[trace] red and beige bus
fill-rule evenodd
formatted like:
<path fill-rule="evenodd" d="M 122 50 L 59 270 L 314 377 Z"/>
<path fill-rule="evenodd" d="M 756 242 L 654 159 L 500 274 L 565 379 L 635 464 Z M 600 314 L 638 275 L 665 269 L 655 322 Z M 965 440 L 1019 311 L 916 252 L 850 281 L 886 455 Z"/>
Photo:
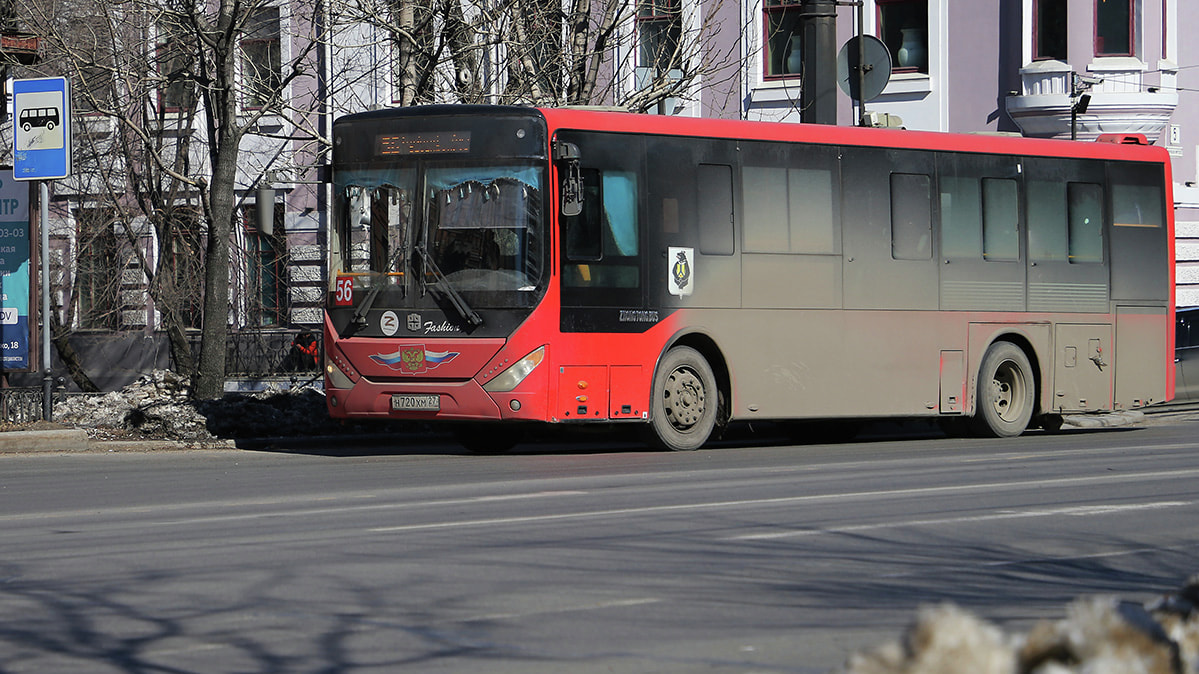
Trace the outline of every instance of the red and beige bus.
<path fill-rule="evenodd" d="M 472 451 L 505 451 L 532 424 L 640 424 L 651 443 L 674 451 L 700 448 L 729 421 L 771 420 L 802 429 L 866 418 L 936 418 L 949 430 L 1003 437 L 1060 425 L 1062 414 L 1130 409 L 1173 397 L 1173 230 L 1168 153 L 1133 135 L 1085 143 L 992 136 L 666 117 L 567 109 L 436 106 L 355 114 L 333 124 L 335 201 L 325 336 L 327 407 L 334 418 L 444 421 Z"/>

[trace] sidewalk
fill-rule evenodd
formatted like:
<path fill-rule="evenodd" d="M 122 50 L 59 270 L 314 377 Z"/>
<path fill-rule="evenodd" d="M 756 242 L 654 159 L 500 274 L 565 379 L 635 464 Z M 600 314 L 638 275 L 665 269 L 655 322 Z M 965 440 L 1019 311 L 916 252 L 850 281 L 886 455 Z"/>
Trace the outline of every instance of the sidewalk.
<path fill-rule="evenodd" d="M 98 452 L 138 452 L 188 449 L 191 445 L 176 441 L 163 439 L 109 440 L 91 438 L 86 430 L 64 428 L 0 432 L 0 454 Z M 205 444 L 215 448 L 223 447 L 234 448 L 232 441 L 218 440 Z"/>

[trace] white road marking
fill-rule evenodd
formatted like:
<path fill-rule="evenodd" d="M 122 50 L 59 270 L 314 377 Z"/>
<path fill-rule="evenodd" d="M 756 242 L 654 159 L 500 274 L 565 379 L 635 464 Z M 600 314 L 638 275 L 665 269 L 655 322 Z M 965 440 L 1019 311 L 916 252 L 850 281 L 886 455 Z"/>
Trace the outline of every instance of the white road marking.
<path fill-rule="evenodd" d="M 728 537 L 723 540 L 765 540 L 845 533 L 853 533 L 886 529 L 953 524 L 965 524 L 1001 520 L 1063 516 L 1080 517 L 1115 514 L 1137 511 L 1183 507 L 1195 504 L 1189 501 L 1165 501 L 1152 503 L 1132 504 L 1111 504 L 1013 511 L 1003 510 L 988 514 L 945 518 L 917 519 L 799 530 L 765 532 Z"/>
<path fill-rule="evenodd" d="M 579 612 L 646 605 L 660 603 L 663 599 L 646 597 L 603 601 L 579 605 L 554 607 L 538 610 L 485 614 L 441 620 L 436 622 L 442 622 L 463 623 L 520 619 L 533 616 Z"/>
<path fill-rule="evenodd" d="M 1199 469 L 1156 471 L 1137 473 L 1117 473 L 1092 476 L 988 483 L 842 493 L 695 503 L 521 516 L 424 523 L 373 528 L 368 530 L 373 533 L 383 533 L 492 526 L 669 512 L 682 512 L 755 506 L 790 505 L 811 502 L 864 500 L 892 497 L 923 496 L 937 494 L 996 491 L 1074 485 L 1098 484 L 1146 479 L 1199 477 Z"/>

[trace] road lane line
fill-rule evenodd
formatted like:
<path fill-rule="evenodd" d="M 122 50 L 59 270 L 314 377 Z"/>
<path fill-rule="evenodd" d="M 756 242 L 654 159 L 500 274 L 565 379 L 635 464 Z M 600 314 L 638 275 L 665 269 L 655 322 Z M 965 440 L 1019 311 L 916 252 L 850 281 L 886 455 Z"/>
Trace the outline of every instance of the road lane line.
<path fill-rule="evenodd" d="M 602 601 L 579 605 L 554 607 L 536 610 L 475 615 L 458 618 L 448 618 L 432 621 L 436 624 L 482 622 L 519 619 L 536 616 L 580 612 L 647 605 L 659 603 L 664 600 L 658 598 L 647 597 Z"/>
<path fill-rule="evenodd" d="M 985 562 L 969 565 L 965 564 L 938 566 L 931 569 L 925 568 L 919 570 L 878 574 L 874 577 L 890 579 L 913 577 L 956 571 L 974 571 L 980 568 L 1002 568 L 1006 567 L 1100 559 L 1108 559 L 1147 554 L 1159 554 L 1163 552 L 1181 552 L 1199 547 L 1199 543 L 1156 547 L 1148 547 L 1074 555 L 1057 555 Z"/>
<path fill-rule="evenodd" d="M 1061 516 L 1080 517 L 1182 507 L 1193 505 L 1192 501 L 1164 501 L 1152 503 L 1132 504 L 1111 504 L 1028 510 L 1004 510 L 984 515 L 908 520 L 799 530 L 767 532 L 726 537 L 722 540 L 769 540 L 813 536 L 829 534 L 856 533 L 873 530 L 954 524 L 966 524 L 1002 520 Z"/>
<path fill-rule="evenodd" d="M 458 498 L 396 503 L 373 503 L 361 505 L 331 505 L 320 508 L 309 508 L 286 511 L 255 511 L 246 513 L 219 515 L 184 519 L 164 520 L 163 524 L 194 523 L 217 521 L 232 521 L 265 517 L 304 516 L 337 513 L 368 512 L 378 510 L 455 506 L 580 495 L 589 493 L 581 490 L 557 490 L 495 495 L 473 496 Z M 200 507 L 214 507 L 222 509 L 262 506 L 282 506 L 291 503 L 304 503 L 314 501 L 328 502 L 342 497 L 319 498 L 293 497 L 285 499 L 250 501 L 203 503 L 184 503 L 87 509 L 83 510 L 0 515 L 0 523 L 29 521 L 97 515 L 126 515 L 167 514 Z M 372 496 L 354 496 L 353 500 L 359 501 L 378 497 Z"/>
<path fill-rule="evenodd" d="M 958 485 L 830 494 L 695 503 L 600 510 L 590 511 L 437 522 L 381 527 L 366 529 L 372 533 L 384 533 L 491 526 L 630 515 L 638 515 L 668 512 L 680 512 L 754 506 L 790 505 L 813 502 L 931 495 L 993 490 L 997 491 L 1069 485 L 1081 485 L 1164 478 L 1177 479 L 1199 476 L 1199 469 L 1158 471 L 1130 474 L 1114 474 L 1080 477 Z"/>

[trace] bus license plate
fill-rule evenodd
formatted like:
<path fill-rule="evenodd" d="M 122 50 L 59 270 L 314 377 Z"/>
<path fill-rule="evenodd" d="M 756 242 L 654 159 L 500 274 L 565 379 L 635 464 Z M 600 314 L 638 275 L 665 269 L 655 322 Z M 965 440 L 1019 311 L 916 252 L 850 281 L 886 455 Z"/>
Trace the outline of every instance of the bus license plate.
<path fill-rule="evenodd" d="M 405 394 L 393 394 L 391 397 L 391 409 L 397 411 L 440 411 L 440 396 L 436 394 L 421 395 Z"/>

